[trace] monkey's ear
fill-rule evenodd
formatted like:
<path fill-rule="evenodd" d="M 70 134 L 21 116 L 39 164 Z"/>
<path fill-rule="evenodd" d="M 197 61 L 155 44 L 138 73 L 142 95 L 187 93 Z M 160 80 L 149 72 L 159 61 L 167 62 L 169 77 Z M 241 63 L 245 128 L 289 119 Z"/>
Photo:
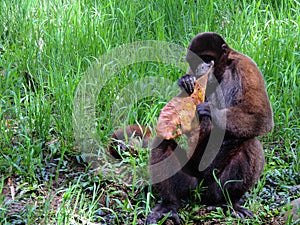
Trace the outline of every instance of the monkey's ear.
<path fill-rule="evenodd" d="M 227 54 L 228 50 L 228 48 L 227 44 L 222 44 L 222 48 L 223 54 Z"/>

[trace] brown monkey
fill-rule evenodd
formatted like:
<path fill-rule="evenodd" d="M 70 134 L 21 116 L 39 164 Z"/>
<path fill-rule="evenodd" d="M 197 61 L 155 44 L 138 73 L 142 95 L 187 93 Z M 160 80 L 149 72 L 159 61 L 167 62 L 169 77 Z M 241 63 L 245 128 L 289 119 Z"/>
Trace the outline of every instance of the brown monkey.
<path fill-rule="evenodd" d="M 180 223 L 177 212 L 183 199 L 188 198 L 191 189 L 196 189 L 199 183 L 206 188 L 201 194 L 201 202 L 209 206 L 219 206 L 224 207 L 228 202 L 228 195 L 233 207 L 233 213 L 238 217 L 252 217 L 251 212 L 239 205 L 238 200 L 258 181 L 264 166 L 264 153 L 261 145 L 257 137 L 270 131 L 273 127 L 273 119 L 271 106 L 266 92 L 263 78 L 256 64 L 248 57 L 230 48 L 223 38 L 217 34 L 209 32 L 196 35 L 188 46 L 189 51 L 186 58 L 194 75 L 199 65 L 199 60 L 193 56 L 195 54 L 207 63 L 214 61 L 214 76 L 208 79 L 206 94 L 206 102 L 199 104 L 196 109 L 199 120 L 199 128 L 188 135 L 191 155 L 180 148 L 174 140 L 161 140 L 155 138 L 149 159 L 151 180 L 162 174 L 172 170 L 174 165 L 179 165 L 183 168 L 167 179 L 152 184 L 162 199 L 161 203 L 157 204 L 147 218 L 147 224 L 157 223 L 167 212 L 176 223 Z M 200 163 L 204 152 L 214 150 L 217 148 L 217 154 L 209 166 L 203 170 L 199 170 Z M 194 80 L 193 75 L 186 75 L 179 79 L 178 84 L 189 94 L 193 92 Z M 223 135 L 220 147 L 216 147 L 209 144 L 210 136 L 215 132 Z M 167 159 L 169 159 L 167 164 L 161 165 L 158 170 L 156 166 Z"/>
<path fill-rule="evenodd" d="M 130 125 L 125 128 L 125 130 L 121 128 L 117 130 L 111 135 L 109 144 L 108 145 L 108 150 L 111 156 L 112 156 L 117 159 L 121 159 L 122 158 L 120 154 L 118 153 L 117 148 L 119 147 L 120 151 L 123 152 L 129 151 L 131 153 L 136 150 L 132 149 L 128 149 L 128 145 L 130 146 L 131 143 L 126 144 L 126 139 L 135 138 L 139 138 L 142 142 L 142 147 L 144 148 L 148 147 L 148 144 L 150 140 L 151 134 L 151 130 L 144 126 L 134 125 Z"/>
<path fill-rule="evenodd" d="M 248 57 L 230 48 L 220 35 L 213 33 L 200 33 L 190 42 L 189 51 L 186 58 L 193 72 L 198 68 L 198 60 L 192 55 L 192 52 L 206 62 L 214 61 L 214 75 L 216 79 L 209 79 L 207 85 L 206 102 L 197 105 L 197 113 L 200 121 L 199 130 L 199 140 L 189 161 L 182 169 L 170 178 L 154 185 L 163 201 L 155 207 L 147 219 L 148 224 L 155 223 L 167 213 L 171 211 L 171 216 L 179 224 L 179 218 L 176 212 L 180 206 L 180 200 L 189 195 L 189 189 L 195 188 L 200 181 L 207 189 L 202 194 L 201 202 L 213 206 L 221 206 L 227 203 L 224 193 L 229 195 L 236 216 L 241 217 L 251 216 L 251 212 L 239 206 L 238 202 L 243 195 L 247 191 L 256 183 L 262 172 L 264 164 L 264 155 L 262 147 L 256 137 L 269 132 L 273 127 L 273 119 L 271 106 L 266 92 L 263 78 L 256 64 Z M 210 151 L 208 144 L 210 134 L 216 130 L 224 133 L 224 138 L 216 156 L 212 163 L 204 171 L 199 171 L 198 167 L 204 151 Z M 174 140 L 168 141 L 164 140 L 156 147 L 151 150 L 150 164 L 155 172 L 155 164 L 170 156 L 177 146 Z M 183 76 L 178 83 L 189 93 L 193 93 L 193 85 L 190 76 Z M 216 179 L 220 181 L 222 187 L 217 183 Z M 222 94 L 218 94 L 218 87 Z M 175 158 L 173 163 L 178 163 Z"/>

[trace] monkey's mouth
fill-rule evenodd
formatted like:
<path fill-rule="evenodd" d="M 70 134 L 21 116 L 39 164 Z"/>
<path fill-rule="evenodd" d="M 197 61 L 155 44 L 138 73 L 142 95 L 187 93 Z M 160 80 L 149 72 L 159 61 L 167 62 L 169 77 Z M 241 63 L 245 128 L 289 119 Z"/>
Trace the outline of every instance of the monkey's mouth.
<path fill-rule="evenodd" d="M 195 69 L 194 74 L 198 80 L 199 76 L 200 77 L 205 75 L 206 74 L 211 72 L 214 65 L 214 61 L 212 59 L 210 62 L 202 64 L 199 64 L 197 68 Z"/>

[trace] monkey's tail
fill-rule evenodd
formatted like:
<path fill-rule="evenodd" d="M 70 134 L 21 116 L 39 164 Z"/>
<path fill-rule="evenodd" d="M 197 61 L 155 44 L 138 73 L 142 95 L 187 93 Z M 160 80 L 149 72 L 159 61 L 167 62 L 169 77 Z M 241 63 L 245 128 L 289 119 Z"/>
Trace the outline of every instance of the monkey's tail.
<path fill-rule="evenodd" d="M 135 124 L 133 125 L 129 125 L 124 128 L 126 129 L 121 128 L 117 130 L 111 135 L 109 144 L 108 145 L 108 151 L 110 155 L 117 159 L 121 159 L 122 157 L 121 158 L 122 153 L 127 152 L 131 154 L 136 154 L 136 148 L 135 148 L 138 143 L 142 143 L 141 148 L 145 148 L 149 146 L 150 139 L 152 134 L 151 129 L 145 126 Z"/>

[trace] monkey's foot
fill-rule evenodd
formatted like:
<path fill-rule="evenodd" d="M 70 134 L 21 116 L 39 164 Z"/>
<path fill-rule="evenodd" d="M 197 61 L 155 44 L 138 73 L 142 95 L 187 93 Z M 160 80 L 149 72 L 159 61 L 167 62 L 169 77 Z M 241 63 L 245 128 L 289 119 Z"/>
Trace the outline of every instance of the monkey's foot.
<path fill-rule="evenodd" d="M 180 224 L 180 220 L 177 211 L 177 206 L 167 206 L 163 204 L 159 204 L 153 208 L 152 213 L 149 214 L 147 218 L 146 223 L 148 225 L 152 224 L 156 224 L 158 223 L 160 219 L 165 218 L 163 217 L 168 216 L 168 219 L 171 219 L 174 223 L 175 224 Z"/>
<path fill-rule="evenodd" d="M 240 218 L 253 218 L 253 215 L 251 211 L 246 208 L 243 207 L 238 204 L 234 204 L 233 210 L 231 210 L 231 214 L 233 217 Z"/>
<path fill-rule="evenodd" d="M 215 206 L 208 206 L 206 210 L 208 211 L 206 212 L 216 211 L 216 210 L 219 206 L 223 211 L 224 213 L 228 211 L 229 211 L 231 216 L 237 218 L 253 218 L 251 211 L 246 208 L 243 207 L 236 203 L 236 204 L 233 205 L 233 207 L 231 207 L 227 205 L 224 204 Z"/>

